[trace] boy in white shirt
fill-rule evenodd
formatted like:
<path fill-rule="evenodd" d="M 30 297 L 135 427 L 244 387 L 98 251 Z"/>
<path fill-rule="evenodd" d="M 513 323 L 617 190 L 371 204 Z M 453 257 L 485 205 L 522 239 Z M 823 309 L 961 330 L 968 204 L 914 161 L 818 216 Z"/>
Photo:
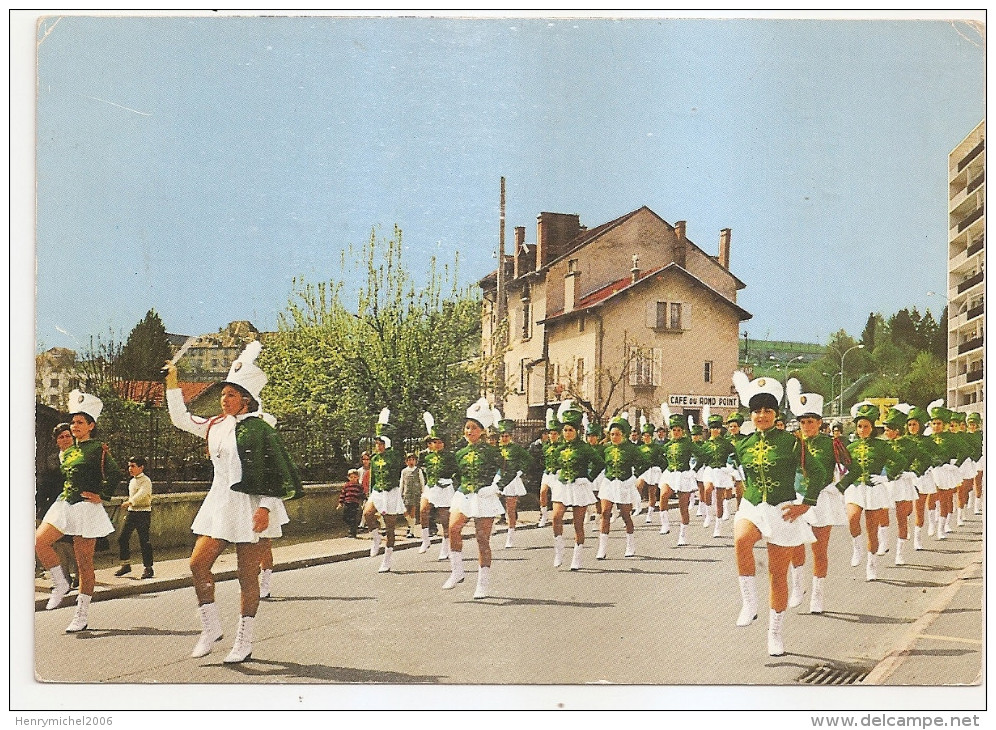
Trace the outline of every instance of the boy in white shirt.
<path fill-rule="evenodd" d="M 119 577 L 131 572 L 129 543 L 133 530 L 138 532 L 144 568 L 141 578 L 145 579 L 154 577 L 152 548 L 149 536 L 151 517 L 152 482 L 144 472 L 145 460 L 143 456 L 134 456 L 128 459 L 128 471 L 131 476 L 128 500 L 121 505 L 128 510 L 119 540 L 121 566 L 114 574 Z"/>

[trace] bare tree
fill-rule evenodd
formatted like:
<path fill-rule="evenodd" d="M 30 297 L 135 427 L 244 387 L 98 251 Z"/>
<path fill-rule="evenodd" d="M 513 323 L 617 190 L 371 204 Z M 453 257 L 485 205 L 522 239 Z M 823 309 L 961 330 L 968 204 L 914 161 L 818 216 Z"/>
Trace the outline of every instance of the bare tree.
<path fill-rule="evenodd" d="M 595 368 L 590 374 L 584 374 L 578 379 L 576 366 L 567 367 L 568 376 L 561 384 L 563 388 L 562 395 L 564 399 L 570 399 L 587 411 L 594 420 L 603 425 L 615 412 L 627 409 L 634 405 L 636 401 L 631 398 L 624 399 L 613 407 L 614 400 L 628 381 L 640 355 L 640 347 L 629 347 L 622 361 L 616 365 Z M 594 387 L 588 388 L 584 387 L 590 383 Z"/>

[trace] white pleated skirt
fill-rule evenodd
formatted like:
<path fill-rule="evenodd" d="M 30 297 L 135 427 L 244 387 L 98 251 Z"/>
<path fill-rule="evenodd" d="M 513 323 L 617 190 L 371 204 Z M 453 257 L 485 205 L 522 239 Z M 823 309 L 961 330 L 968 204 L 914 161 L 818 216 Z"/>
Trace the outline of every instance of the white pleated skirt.
<path fill-rule="evenodd" d="M 660 482 L 662 471 L 659 466 L 652 466 L 644 471 L 638 478 L 643 480 L 647 484 L 656 485 Z"/>
<path fill-rule="evenodd" d="M 639 492 L 636 488 L 636 477 L 631 477 L 625 480 L 611 479 L 603 477 L 599 487 L 599 499 L 622 505 L 626 504 L 639 506 L 640 502 L 640 497 Z"/>
<path fill-rule="evenodd" d="M 468 494 L 458 491 L 454 493 L 450 507 L 451 513 L 457 512 L 471 518 L 493 518 L 505 513 L 498 495 L 497 488 L 489 487 L 478 492 Z"/>
<path fill-rule="evenodd" d="M 961 482 L 961 477 L 959 468 L 955 465 L 949 464 L 945 464 L 933 468 L 932 473 L 936 487 L 940 490 L 949 490 L 957 488 Z"/>
<path fill-rule="evenodd" d="M 829 484 L 820 492 L 815 506 L 811 506 L 809 511 L 804 514 L 802 519 L 806 519 L 812 527 L 822 527 L 848 524 L 845 505 L 844 496 L 835 485 Z M 799 496 L 798 503 L 802 504 L 802 495 Z"/>
<path fill-rule="evenodd" d="M 256 533 L 253 529 L 252 516 L 260 506 L 261 496 L 241 493 L 219 484 L 213 484 L 192 523 L 191 530 L 194 534 L 206 536 L 234 543 L 257 543 L 260 537 L 280 537 L 282 533 L 281 526 L 290 521 L 282 502 L 277 510 L 270 514 L 268 528 L 261 533 Z"/>
<path fill-rule="evenodd" d="M 961 480 L 974 479 L 977 472 L 976 463 L 971 458 L 967 458 L 959 467 Z"/>
<path fill-rule="evenodd" d="M 501 490 L 501 494 L 506 497 L 517 497 L 524 496 L 527 492 L 521 477 L 521 472 L 519 472 L 517 476 L 513 479 Z"/>
<path fill-rule="evenodd" d="M 893 507 L 888 485 L 872 485 L 857 483 L 847 487 L 844 493 L 845 503 L 854 504 L 865 510 L 889 509 Z"/>
<path fill-rule="evenodd" d="M 406 510 L 403 499 L 402 491 L 400 486 L 387 491 L 371 490 L 368 502 L 373 504 L 375 508 L 381 515 L 400 514 L 404 514 Z"/>
<path fill-rule="evenodd" d="M 561 482 L 556 476 L 551 482 L 551 495 L 552 501 L 560 503 L 570 507 L 577 506 L 586 506 L 596 503 L 596 498 L 591 486 L 589 479 L 581 478 L 568 483 Z"/>
<path fill-rule="evenodd" d="M 678 472 L 678 471 L 663 470 L 660 484 L 666 485 L 676 492 L 697 492 L 696 472 L 691 470 Z"/>
<path fill-rule="evenodd" d="M 724 489 L 732 489 L 734 485 L 735 470 L 729 467 L 723 467 L 719 468 L 711 468 L 707 479 L 712 483 L 715 488 Z"/>
<path fill-rule="evenodd" d="M 267 528 L 258 535 L 262 538 L 266 538 L 273 539 L 282 537 L 282 526 L 290 521 L 286 509 L 282 500 L 281 500 L 274 509 L 270 511 L 269 519 Z"/>
<path fill-rule="evenodd" d="M 916 485 L 919 478 L 911 472 L 903 472 L 898 479 L 891 481 L 887 484 L 892 502 L 909 501 L 915 501 L 918 495 Z"/>
<path fill-rule="evenodd" d="M 810 523 L 806 520 L 804 515 L 793 522 L 786 521 L 782 515 L 782 506 L 795 504 L 791 501 L 775 505 L 764 502 L 758 505 L 754 505 L 747 500 L 743 498 L 736 513 L 734 523 L 745 520 L 755 525 L 767 542 L 784 547 L 793 547 L 815 542 L 815 538 Z"/>
<path fill-rule="evenodd" d="M 451 481 L 448 484 L 443 482 L 434 486 L 425 488 L 423 494 L 428 500 L 430 504 L 438 508 L 449 508 L 455 491 Z"/>
<path fill-rule="evenodd" d="M 104 537 L 114 532 L 114 528 L 103 505 L 86 501 L 82 501 L 71 505 L 61 498 L 52 504 L 44 516 L 43 521 L 53 526 L 65 535 L 70 535 L 88 538 L 97 538 Z"/>

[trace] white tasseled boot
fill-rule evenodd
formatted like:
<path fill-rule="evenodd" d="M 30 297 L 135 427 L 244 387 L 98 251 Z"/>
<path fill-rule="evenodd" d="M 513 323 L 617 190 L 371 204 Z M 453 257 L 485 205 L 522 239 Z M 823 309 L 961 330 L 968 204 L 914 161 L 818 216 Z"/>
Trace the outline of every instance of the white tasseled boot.
<path fill-rule="evenodd" d="M 713 505 L 707 505 L 705 508 L 705 513 L 703 523 L 703 527 L 709 527 L 715 517 L 715 513 Z"/>
<path fill-rule="evenodd" d="M 451 565 L 451 574 L 441 587 L 445 590 L 451 589 L 464 580 L 464 573 L 462 557 L 462 552 L 450 551 L 449 558 Z"/>
<path fill-rule="evenodd" d="M 812 583 L 812 591 L 810 607 L 810 614 L 821 614 L 823 611 L 823 602 L 824 598 L 823 587 L 823 579 L 814 576 Z"/>
<path fill-rule="evenodd" d="M 946 540 L 946 517 L 942 516 L 938 513 L 936 524 L 935 536 L 937 540 Z"/>
<path fill-rule="evenodd" d="M 624 555 L 626 557 L 632 557 L 636 555 L 635 540 L 635 533 L 626 533 L 626 547 Z"/>
<path fill-rule="evenodd" d="M 52 610 L 56 608 L 60 605 L 63 598 L 69 593 L 71 586 L 60 564 L 49 570 L 53 583 L 51 595 L 46 605 L 46 610 Z"/>
<path fill-rule="evenodd" d="M 974 490 L 972 494 L 974 501 L 973 514 L 977 515 L 981 515 L 983 512 L 982 501 L 982 497 L 975 495 Z"/>
<path fill-rule="evenodd" d="M 796 607 L 801 605 L 805 591 L 803 587 L 803 578 L 804 566 L 790 566 L 790 595 L 788 601 L 788 607 Z"/>
<path fill-rule="evenodd" d="M 779 613 L 770 608 L 769 613 L 768 644 L 768 654 L 771 656 L 780 656 L 784 655 L 783 628 L 785 611 Z"/>
<path fill-rule="evenodd" d="M 477 599 L 481 599 L 488 596 L 489 587 L 490 567 L 479 567 L 476 588 L 472 598 Z"/>
<path fill-rule="evenodd" d="M 393 548 L 387 546 L 381 564 L 378 570 L 379 573 L 383 573 L 390 572 L 393 555 Z"/>
<path fill-rule="evenodd" d="M 608 541 L 609 537 L 608 534 L 603 533 L 599 533 L 598 539 L 599 541 L 596 557 L 597 560 L 605 560 L 607 553 Z"/>
<path fill-rule="evenodd" d="M 748 576 L 739 576 L 739 582 L 742 601 L 742 607 L 736 622 L 736 625 L 741 627 L 750 625 L 757 617 L 757 597 L 755 576 L 752 575 Z"/>
<path fill-rule="evenodd" d="M 507 532 L 506 539 L 504 546 L 506 548 L 513 548 L 514 536 L 515 528 L 510 527 Z"/>
<path fill-rule="evenodd" d="M 938 515 L 936 508 L 932 510 L 926 510 L 927 524 L 927 536 L 934 536 L 936 532 L 936 528 L 938 520 Z"/>
<path fill-rule="evenodd" d="M 652 502 L 648 504 L 648 509 L 645 521 L 645 524 L 652 524 L 652 514 L 654 510 Z"/>
<path fill-rule="evenodd" d="M 448 559 L 451 553 L 450 550 L 450 537 L 443 537 L 441 542 L 440 551 L 437 560 L 444 560 Z"/>
<path fill-rule="evenodd" d="M 660 534 L 663 535 L 668 534 L 670 529 L 670 524 L 669 515 L 667 510 L 660 510 Z"/>
<path fill-rule="evenodd" d="M 706 515 L 704 505 L 700 500 L 697 505 L 696 512 L 696 516 L 703 517 Z"/>
<path fill-rule="evenodd" d="M 375 529 L 372 533 L 372 544 L 370 550 L 370 557 L 375 557 L 378 553 L 380 548 L 381 542 L 381 535 L 379 530 Z"/>
<path fill-rule="evenodd" d="M 713 537 L 716 538 L 722 537 L 722 521 L 720 518 L 716 518 L 714 521 Z"/>
<path fill-rule="evenodd" d="M 922 538 L 921 536 L 922 532 L 922 528 L 919 526 L 914 526 L 914 536 L 913 540 L 914 546 L 914 550 L 917 551 L 923 550 Z"/>
<path fill-rule="evenodd" d="M 896 552 L 895 557 L 894 564 L 900 566 L 906 564 L 903 556 L 902 551 L 906 541 L 902 539 L 897 537 L 896 544 Z"/>
<path fill-rule="evenodd" d="M 554 543 L 555 552 L 553 564 L 553 567 L 560 567 L 563 561 L 564 543 L 563 535 L 555 536 Z"/>
<path fill-rule="evenodd" d="M 74 633 L 82 631 L 86 629 L 88 625 L 88 611 L 91 599 L 91 596 L 81 593 L 77 597 L 77 605 L 75 614 L 73 619 L 64 631 L 67 633 Z"/>
<path fill-rule="evenodd" d="M 888 533 L 887 535 L 888 528 L 884 526 L 878 526 L 878 547 L 876 555 L 884 555 L 888 552 L 887 541 Z"/>
<path fill-rule="evenodd" d="M 422 539 L 421 544 L 418 550 L 419 554 L 423 554 L 428 551 L 431 543 L 431 537 L 427 527 L 422 529 Z"/>
<path fill-rule="evenodd" d="M 877 580 L 877 555 L 869 552 L 866 561 L 866 581 L 873 581 Z"/>
<path fill-rule="evenodd" d="M 677 541 L 677 546 L 683 546 L 688 545 L 687 536 L 687 529 L 688 525 L 681 523 L 679 526 L 679 533 Z"/>
<path fill-rule="evenodd" d="M 251 657 L 252 649 L 252 640 L 254 617 L 246 616 L 241 616 L 235 642 L 230 652 L 224 659 L 224 663 L 239 663 Z"/>
<path fill-rule="evenodd" d="M 852 537 L 852 549 L 851 566 L 856 567 L 860 564 L 862 552 L 863 552 L 861 540 L 861 536 Z"/>
<path fill-rule="evenodd" d="M 272 569 L 263 569 L 260 574 L 260 598 L 269 598 L 271 594 Z"/>
<path fill-rule="evenodd" d="M 540 511 L 541 513 L 539 522 L 537 526 L 540 527 L 544 527 L 547 523 L 547 516 L 548 508 L 541 506 Z"/>
<path fill-rule="evenodd" d="M 948 513 L 945 522 L 945 532 L 949 533 L 953 532 L 954 524 L 953 525 L 955 516 L 953 511 Z"/>
<path fill-rule="evenodd" d="M 575 544 L 573 554 L 570 570 L 575 571 L 580 570 L 582 566 L 582 560 L 583 544 Z"/>
<path fill-rule="evenodd" d="M 191 654 L 191 658 L 198 658 L 206 655 L 211 652 L 214 644 L 223 637 L 223 633 L 219 615 L 215 602 L 199 605 L 198 612 L 202 626 L 202 631 L 196 644 Z"/>
<path fill-rule="evenodd" d="M 724 513 L 721 519 L 723 521 L 727 521 L 731 516 L 734 512 L 735 506 L 735 499 L 728 499 L 724 501 Z"/>
<path fill-rule="evenodd" d="M 964 514 L 966 510 L 962 507 L 957 507 L 957 526 L 961 527 L 965 525 Z"/>

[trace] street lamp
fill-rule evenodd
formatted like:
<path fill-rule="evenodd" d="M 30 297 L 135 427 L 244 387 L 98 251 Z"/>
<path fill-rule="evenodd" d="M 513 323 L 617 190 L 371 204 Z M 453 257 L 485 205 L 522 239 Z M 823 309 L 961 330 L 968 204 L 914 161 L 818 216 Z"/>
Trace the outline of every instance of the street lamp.
<path fill-rule="evenodd" d="M 787 388 L 787 381 L 790 370 L 789 367 L 790 363 L 797 361 L 803 360 L 804 356 L 800 355 L 784 361 L 779 360 L 773 355 L 769 355 L 769 359 L 776 363 L 775 368 L 776 370 L 783 366 L 784 366 L 784 373 L 782 378 L 783 390 L 783 401 L 787 400 L 787 399 L 784 393 Z"/>
<path fill-rule="evenodd" d="M 837 416 L 842 416 L 843 404 L 843 395 L 844 361 L 848 353 L 856 349 L 863 349 L 865 344 L 859 344 L 850 348 L 843 353 L 841 357 L 840 380 L 840 391 Z"/>

